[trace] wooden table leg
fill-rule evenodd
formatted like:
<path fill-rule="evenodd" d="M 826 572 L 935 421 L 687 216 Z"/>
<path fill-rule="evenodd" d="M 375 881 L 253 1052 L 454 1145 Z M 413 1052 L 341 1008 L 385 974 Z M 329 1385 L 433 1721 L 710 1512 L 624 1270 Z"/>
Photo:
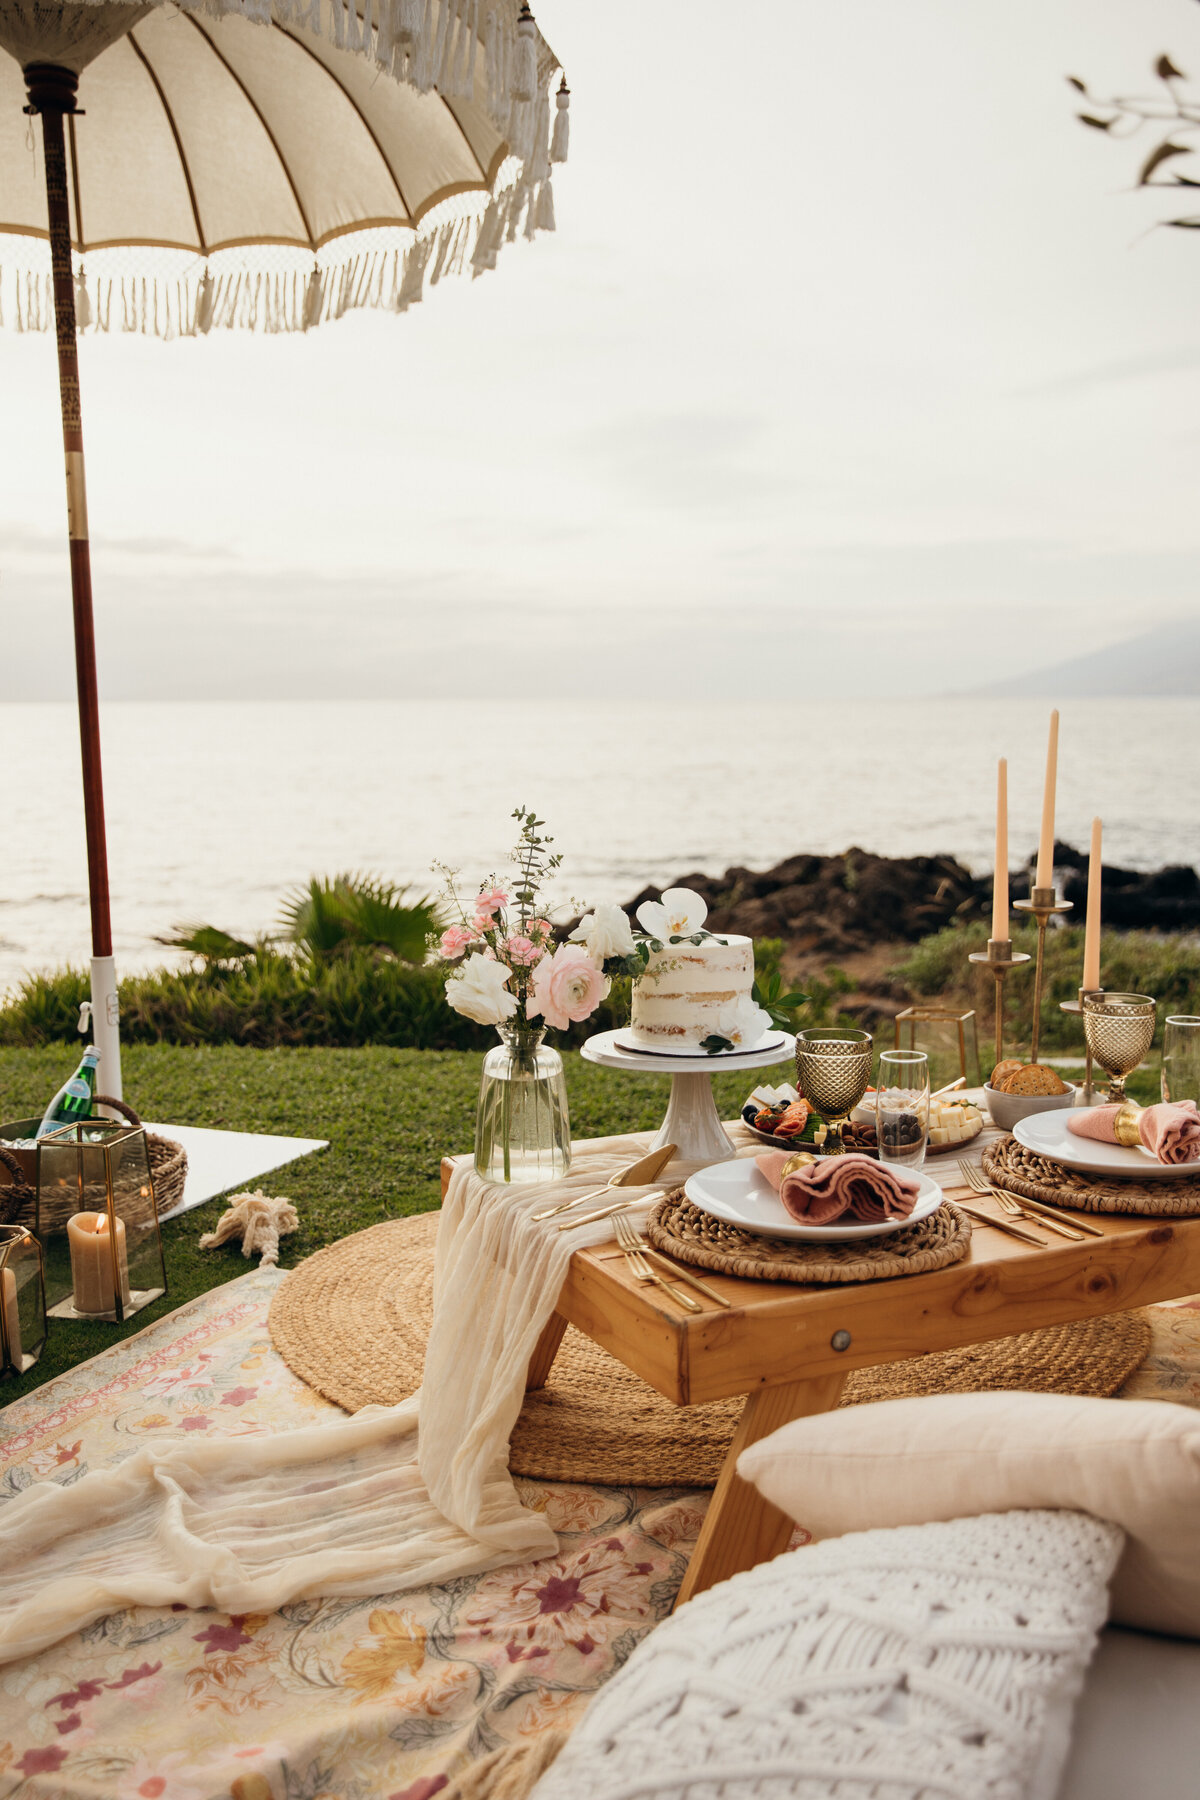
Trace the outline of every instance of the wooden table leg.
<path fill-rule="evenodd" d="M 676 1600 L 676 1606 L 727 1577 L 776 1556 L 787 1546 L 794 1522 L 736 1474 L 736 1461 L 742 1450 L 794 1419 L 830 1410 L 838 1404 L 847 1376 L 840 1374 L 762 1388 L 749 1395 L 709 1506 L 706 1518 Z"/>
<path fill-rule="evenodd" d="M 526 1393 L 544 1388 L 567 1326 L 567 1320 L 555 1311 L 551 1316 L 543 1330 L 531 1358 L 526 1383 Z"/>

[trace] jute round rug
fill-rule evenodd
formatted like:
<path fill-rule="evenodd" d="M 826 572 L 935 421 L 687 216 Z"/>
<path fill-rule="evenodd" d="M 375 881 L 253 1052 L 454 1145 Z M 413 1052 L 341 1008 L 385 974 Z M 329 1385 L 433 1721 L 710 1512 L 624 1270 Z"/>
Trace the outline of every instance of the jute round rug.
<path fill-rule="evenodd" d="M 432 1305 L 433 1260 L 438 1214 L 377 1224 L 316 1253 L 288 1275 L 272 1301 L 268 1323 L 275 1347 L 292 1370 L 319 1393 L 352 1412 L 367 1404 L 395 1404 L 420 1386 Z M 714 1486 L 742 1407 L 741 1398 L 678 1409 L 572 1326 L 565 1335 L 546 1388 L 527 1397 L 511 1441 L 510 1467 L 518 1475 L 550 1480 L 638 1486 Z M 842 1405 L 920 1394 L 1013 1388 L 1110 1396 L 1146 1357 L 1151 1333 L 1144 1315 L 1129 1312 L 851 1373 Z"/>

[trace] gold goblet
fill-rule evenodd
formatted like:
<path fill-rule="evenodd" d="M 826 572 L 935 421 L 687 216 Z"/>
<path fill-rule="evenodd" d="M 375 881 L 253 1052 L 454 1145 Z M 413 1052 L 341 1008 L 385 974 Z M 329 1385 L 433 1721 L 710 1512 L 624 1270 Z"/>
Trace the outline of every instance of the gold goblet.
<path fill-rule="evenodd" d="M 833 1155 L 845 1153 L 842 1130 L 849 1114 L 862 1098 L 870 1082 L 872 1058 L 872 1039 L 869 1033 L 857 1029 L 813 1028 L 798 1032 L 796 1038 L 797 1081 L 801 1092 L 825 1123 L 828 1132 L 822 1154 Z"/>
<path fill-rule="evenodd" d="M 1109 1074 L 1108 1100 L 1119 1104 L 1125 1101 L 1126 1077 L 1138 1067 L 1151 1046 L 1155 1027 L 1156 1001 L 1138 993 L 1083 993 L 1082 1004 L 1085 1040 L 1092 1057 Z"/>

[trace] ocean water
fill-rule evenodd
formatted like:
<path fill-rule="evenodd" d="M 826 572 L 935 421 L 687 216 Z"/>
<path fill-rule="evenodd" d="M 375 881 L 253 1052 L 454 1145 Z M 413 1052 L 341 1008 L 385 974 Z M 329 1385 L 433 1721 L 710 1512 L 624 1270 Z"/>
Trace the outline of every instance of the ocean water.
<path fill-rule="evenodd" d="M 127 973 L 173 959 L 153 939 L 180 923 L 210 922 L 247 935 L 273 926 L 284 891 L 315 873 L 372 870 L 430 892 L 434 857 L 462 868 L 467 882 L 503 868 L 514 837 L 513 806 L 535 806 L 565 859 L 554 897 L 625 901 L 645 884 L 737 864 L 763 868 L 797 851 L 838 852 L 853 844 L 885 854 L 954 853 L 977 871 L 992 866 L 996 756 L 1009 756 L 1010 860 L 1015 867 L 1037 844 L 1048 710 L 1042 701 L 792 699 L 751 704 L 572 704 L 531 695 L 507 703 L 122 703 L 105 707 L 103 729 L 115 954 Z M 89 953 L 85 853 L 74 708 L 48 704 L 0 708 L 0 769 L 5 827 L 0 862 L 0 991 L 28 972 L 86 960 Z M 1199 860 L 1200 700 L 1077 700 L 1062 709 L 1057 835 L 1086 849 L 1092 815 L 1104 817 L 1106 860 L 1141 867 Z"/>

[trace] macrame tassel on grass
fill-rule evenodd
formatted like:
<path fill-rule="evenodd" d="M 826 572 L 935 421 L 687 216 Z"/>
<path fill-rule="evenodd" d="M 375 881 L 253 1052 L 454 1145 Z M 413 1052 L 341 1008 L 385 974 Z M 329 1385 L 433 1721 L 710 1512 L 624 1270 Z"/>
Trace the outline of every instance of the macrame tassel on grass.
<path fill-rule="evenodd" d="M 569 116 L 570 92 L 564 75 L 556 95 L 556 108 L 550 152 L 550 163 L 565 163 L 568 159 L 570 121 Z"/>
<path fill-rule="evenodd" d="M 260 1268 L 278 1264 L 280 1236 L 297 1230 L 299 1222 L 298 1213 L 291 1200 L 282 1196 L 268 1197 L 260 1190 L 233 1195 L 213 1232 L 203 1234 L 199 1240 L 199 1248 L 217 1247 L 232 1239 L 240 1237 L 243 1257 L 248 1258 L 261 1251 Z"/>

